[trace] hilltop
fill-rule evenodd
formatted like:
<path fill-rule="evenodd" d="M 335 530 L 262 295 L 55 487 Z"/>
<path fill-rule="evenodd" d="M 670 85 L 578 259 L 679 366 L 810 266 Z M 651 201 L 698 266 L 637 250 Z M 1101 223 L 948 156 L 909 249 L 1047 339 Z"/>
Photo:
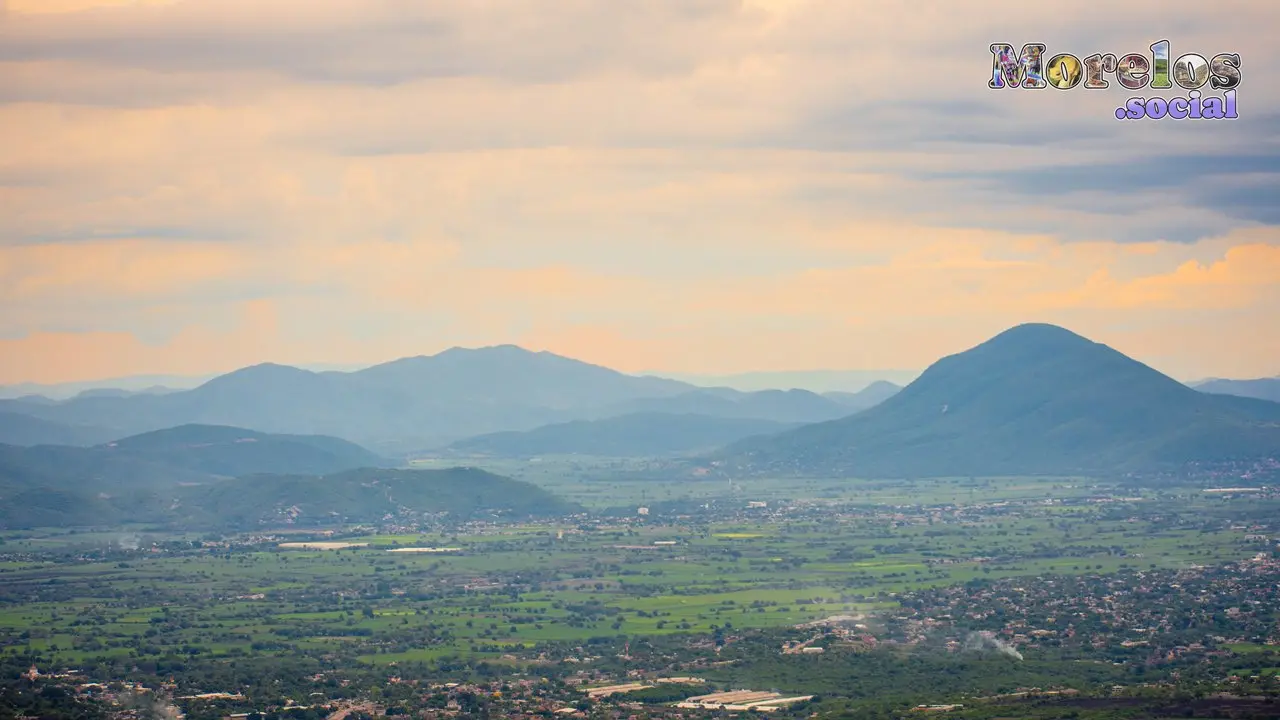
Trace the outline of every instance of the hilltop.
<path fill-rule="evenodd" d="M 1111 473 L 1181 466 L 1187 463 L 1280 456 L 1280 403 L 1198 392 L 1113 349 L 1054 325 L 1028 324 L 1014 327 L 971 349 L 935 362 L 915 381 L 879 405 L 850 417 L 803 427 L 766 438 L 752 438 L 731 446 L 715 456 L 734 471 L 898 477 L 922 476 Z"/>

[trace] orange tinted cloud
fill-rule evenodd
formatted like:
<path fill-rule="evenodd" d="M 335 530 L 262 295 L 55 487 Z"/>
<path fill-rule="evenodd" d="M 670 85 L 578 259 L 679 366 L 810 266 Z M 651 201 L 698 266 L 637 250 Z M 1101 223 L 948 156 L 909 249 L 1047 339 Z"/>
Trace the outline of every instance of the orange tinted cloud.
<path fill-rule="evenodd" d="M 122 8 L 161 5 L 169 4 L 179 0 L 7 0 L 5 8 L 11 12 L 29 14 L 51 14 L 68 13 L 107 8 Z"/>
<path fill-rule="evenodd" d="M 244 305 L 238 324 L 220 329 L 188 319 L 166 342 L 148 346 L 127 333 L 37 334 L 5 341 L 1 372 L 9 378 L 54 381 L 136 372 L 139 367 L 175 372 L 206 373 L 267 359 L 289 362 L 366 362 L 443 349 L 450 340 L 412 332 L 415 311 L 468 329 L 471 344 L 520 343 L 631 371 L 660 368 L 697 373 L 814 367 L 919 367 L 1020 321 L 1058 321 L 1141 356 L 1165 347 L 1142 327 L 1179 322 L 1196 332 L 1233 333 L 1228 345 L 1182 345 L 1188 363 L 1167 369 L 1188 374 L 1208 357 L 1221 365 L 1267 374 L 1272 357 L 1262 351 L 1276 341 L 1267 327 L 1212 314 L 1183 317 L 1190 306 L 1206 312 L 1262 312 L 1280 310 L 1280 244 L 1251 243 L 1229 246 L 1218 260 L 1203 264 L 1178 260 L 1189 249 L 1167 244 L 1169 272 L 1127 277 L 1122 263 L 1130 257 L 1120 245 L 1110 249 L 1116 263 L 1098 265 L 1108 254 L 1103 247 L 1054 243 L 1029 238 L 1010 244 L 995 234 L 984 248 L 970 230 L 950 244 L 942 231 L 878 265 L 815 269 L 754 278 L 684 279 L 600 274 L 567 266 L 503 270 L 469 267 L 427 251 L 421 264 L 411 254 L 354 253 L 349 247 L 334 254 L 296 255 L 335 275 L 350 270 L 330 292 L 291 299 L 291 317 L 322 318 L 310 332 L 300 332 L 270 299 Z M 353 343 L 345 329 L 389 312 L 411 324 L 402 331 Z M 388 260 L 380 275 L 361 261 Z M 1115 331 L 1115 319 L 1128 317 L 1132 330 Z M 1000 251 L 1016 245 L 1016 260 Z"/>
<path fill-rule="evenodd" d="M 151 239 L 122 239 L 63 244 L 27 245 L 0 249 L 0 297 L 17 300 L 52 294 L 72 294 L 130 296 L 164 295 L 195 288 L 200 283 L 231 277 L 245 266 L 245 248 L 211 243 L 177 243 Z"/>
<path fill-rule="evenodd" d="M 624 368 L 718 372 L 815 367 L 917 367 L 1020 321 L 1057 320 L 1139 355 L 1185 358 L 1168 369 L 1192 374 L 1275 373 L 1277 230 L 1264 224 L 1268 174 L 1249 165 L 1272 131 L 1246 117 L 1230 127 L 1128 126 L 1109 119 L 1115 93 L 992 96 L 983 86 L 993 40 L 1027 41 L 1044 26 L 1040 10 L 1000 2 L 765 0 L 635 4 L 538 2 L 408 4 L 375 0 L 186 0 L 168 5 L 108 0 L 13 0 L 0 18 L 0 120 L 8 140 L 0 173 L 0 382 L 86 378 L 142 372 L 210 372 L 265 359 L 289 362 L 370 362 L 462 344 L 518 342 Z M 1188 18 L 1174 51 L 1239 51 L 1255 69 L 1280 61 L 1280 50 L 1259 30 L 1280 21 L 1277 5 L 1241 2 L 1222 13 L 1200 3 L 1139 0 L 1116 7 L 1103 27 L 1087 6 L 1063 7 L 1049 43 L 1085 36 L 1115 52 L 1145 48 L 1151 12 Z M 903 48 L 923 47 L 966 82 L 885 81 L 902 70 Z M 1280 97 L 1280 88 L 1246 78 L 1250 112 L 1264 118 Z"/>
<path fill-rule="evenodd" d="M 1190 260 L 1183 263 L 1171 272 L 1134 278 L 1127 281 L 1115 279 L 1107 267 L 1102 267 L 1093 272 L 1082 285 L 1067 292 L 1042 296 L 1039 301 L 1050 307 L 1084 307 L 1118 310 L 1146 307 L 1173 310 L 1251 308 L 1268 296 L 1274 298 L 1280 295 L 1280 245 L 1259 244 L 1236 245 L 1227 249 L 1221 259 L 1207 263 Z"/>
<path fill-rule="evenodd" d="M 268 300 L 240 304 L 238 322 L 231 329 L 217 329 L 199 325 L 188 325 L 164 342 L 148 345 L 129 332 L 39 332 L 17 339 L 0 339 L 0 377 L 28 379 L 33 382 L 53 383 L 71 380 L 126 376 L 139 373 L 139 368 L 165 368 L 166 372 L 195 375 L 227 370 L 268 360 L 281 350 L 279 328 L 274 306 Z"/>

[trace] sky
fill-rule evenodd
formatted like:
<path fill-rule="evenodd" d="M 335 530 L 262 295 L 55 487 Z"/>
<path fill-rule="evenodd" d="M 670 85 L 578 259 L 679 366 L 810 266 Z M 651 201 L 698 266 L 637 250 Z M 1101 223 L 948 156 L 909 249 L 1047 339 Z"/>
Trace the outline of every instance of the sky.
<path fill-rule="evenodd" d="M 818 369 L 920 368 L 1024 321 L 1058 323 L 1183 379 L 1280 374 L 1280 53 L 1266 29 L 1280 27 L 1280 5 L 1253 0 L 1042 3 L 849 0 L 177 0 L 7 0 L 0 16 L 0 383 L 76 381 L 141 374 L 205 375 L 260 362 L 364 364 L 461 347 L 512 343 L 629 371 L 711 374 Z M 1050 53 L 1139 52 L 1169 38 L 1173 55 L 1239 53 L 1238 120 L 1117 122 L 1113 111 L 1132 94 L 1114 83 L 1108 90 L 991 90 L 991 43 L 1045 42 Z"/>

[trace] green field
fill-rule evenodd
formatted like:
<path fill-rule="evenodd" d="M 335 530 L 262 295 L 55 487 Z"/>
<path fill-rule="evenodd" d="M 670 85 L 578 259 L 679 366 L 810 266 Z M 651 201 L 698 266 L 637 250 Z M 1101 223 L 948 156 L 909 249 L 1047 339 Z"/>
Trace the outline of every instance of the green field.
<path fill-rule="evenodd" d="M 1243 558 L 1252 550 L 1237 531 L 1203 523 L 1217 508 L 1192 495 L 1108 504 L 1078 502 L 1092 487 L 1060 480 L 944 481 L 925 494 L 913 483 L 871 483 L 846 490 L 843 505 L 821 497 L 776 515 L 711 518 L 634 518 L 342 537 L 368 547 L 333 550 L 283 550 L 271 544 L 242 549 L 208 548 L 143 552 L 94 559 L 75 550 L 119 543 L 119 534 L 28 533 L 7 538 L 6 549 L 43 553 L 45 559 L 0 564 L 0 587 L 11 602 L 0 610 L 0 652 L 39 655 L 51 663 L 75 665 L 118 657 L 208 657 L 317 651 L 376 664 L 466 655 L 500 657 L 505 651 L 551 641 L 586 641 L 592 638 L 706 632 L 720 625 L 741 628 L 793 625 L 839 614 L 875 615 L 892 605 L 891 593 L 982 578 L 1110 572 L 1123 568 L 1180 567 Z M 450 554 L 391 553 L 395 547 L 460 547 Z M 749 497 L 785 498 L 805 489 L 775 485 Z M 149 535 L 142 542 L 176 539 Z"/>
<path fill-rule="evenodd" d="M 490 472 L 532 482 L 556 494 L 596 510 L 629 505 L 687 500 L 694 501 L 728 497 L 766 501 L 805 500 L 851 501 L 872 504 L 937 504 L 1030 499 L 1052 496 L 1062 498 L 1088 496 L 1099 486 L 1088 478 L 1058 478 L 1051 480 L 1032 478 L 940 478 L 882 481 L 840 478 L 744 478 L 731 481 L 692 478 L 662 479 L 667 475 L 649 460 L 574 456 L 548 456 L 534 460 L 486 458 L 467 462 Z M 422 459 L 413 461 L 412 466 L 427 469 L 453 467 L 461 462 L 456 459 Z"/>

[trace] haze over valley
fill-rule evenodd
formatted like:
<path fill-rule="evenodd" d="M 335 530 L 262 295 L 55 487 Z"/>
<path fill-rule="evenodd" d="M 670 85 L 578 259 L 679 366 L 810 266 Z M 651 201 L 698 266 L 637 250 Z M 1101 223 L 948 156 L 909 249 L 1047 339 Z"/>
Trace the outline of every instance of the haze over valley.
<path fill-rule="evenodd" d="M 408 467 L 421 462 L 463 464 L 564 457 L 644 459 L 651 476 L 670 479 L 770 477 L 917 478 L 960 476 L 1072 476 L 1143 478 L 1158 486 L 1162 477 L 1195 477 L 1222 470 L 1246 483 L 1280 469 L 1280 402 L 1191 388 L 1113 350 L 1054 325 L 1024 324 L 933 364 L 904 388 L 878 380 L 857 393 L 699 388 L 663 378 L 633 376 L 559 356 L 504 346 L 400 360 L 352 372 L 318 372 L 265 363 L 229 373 L 190 390 L 139 394 L 91 394 L 54 402 L 22 399 L 3 401 L 3 467 L 9 526 L 94 525 L 109 519 L 193 525 L 186 509 L 203 504 L 198 522 L 217 525 L 223 508 L 201 489 L 252 476 L 253 488 L 280 487 L 270 508 L 300 507 L 306 521 L 314 521 L 316 483 L 299 483 L 297 478 L 370 468 Z M 366 495 L 389 487 L 372 471 Z M 406 507 L 430 512 L 433 503 L 417 500 Z M 243 523 L 244 512 L 228 510 L 228 523 Z M 413 472 L 385 477 L 410 483 Z"/>

